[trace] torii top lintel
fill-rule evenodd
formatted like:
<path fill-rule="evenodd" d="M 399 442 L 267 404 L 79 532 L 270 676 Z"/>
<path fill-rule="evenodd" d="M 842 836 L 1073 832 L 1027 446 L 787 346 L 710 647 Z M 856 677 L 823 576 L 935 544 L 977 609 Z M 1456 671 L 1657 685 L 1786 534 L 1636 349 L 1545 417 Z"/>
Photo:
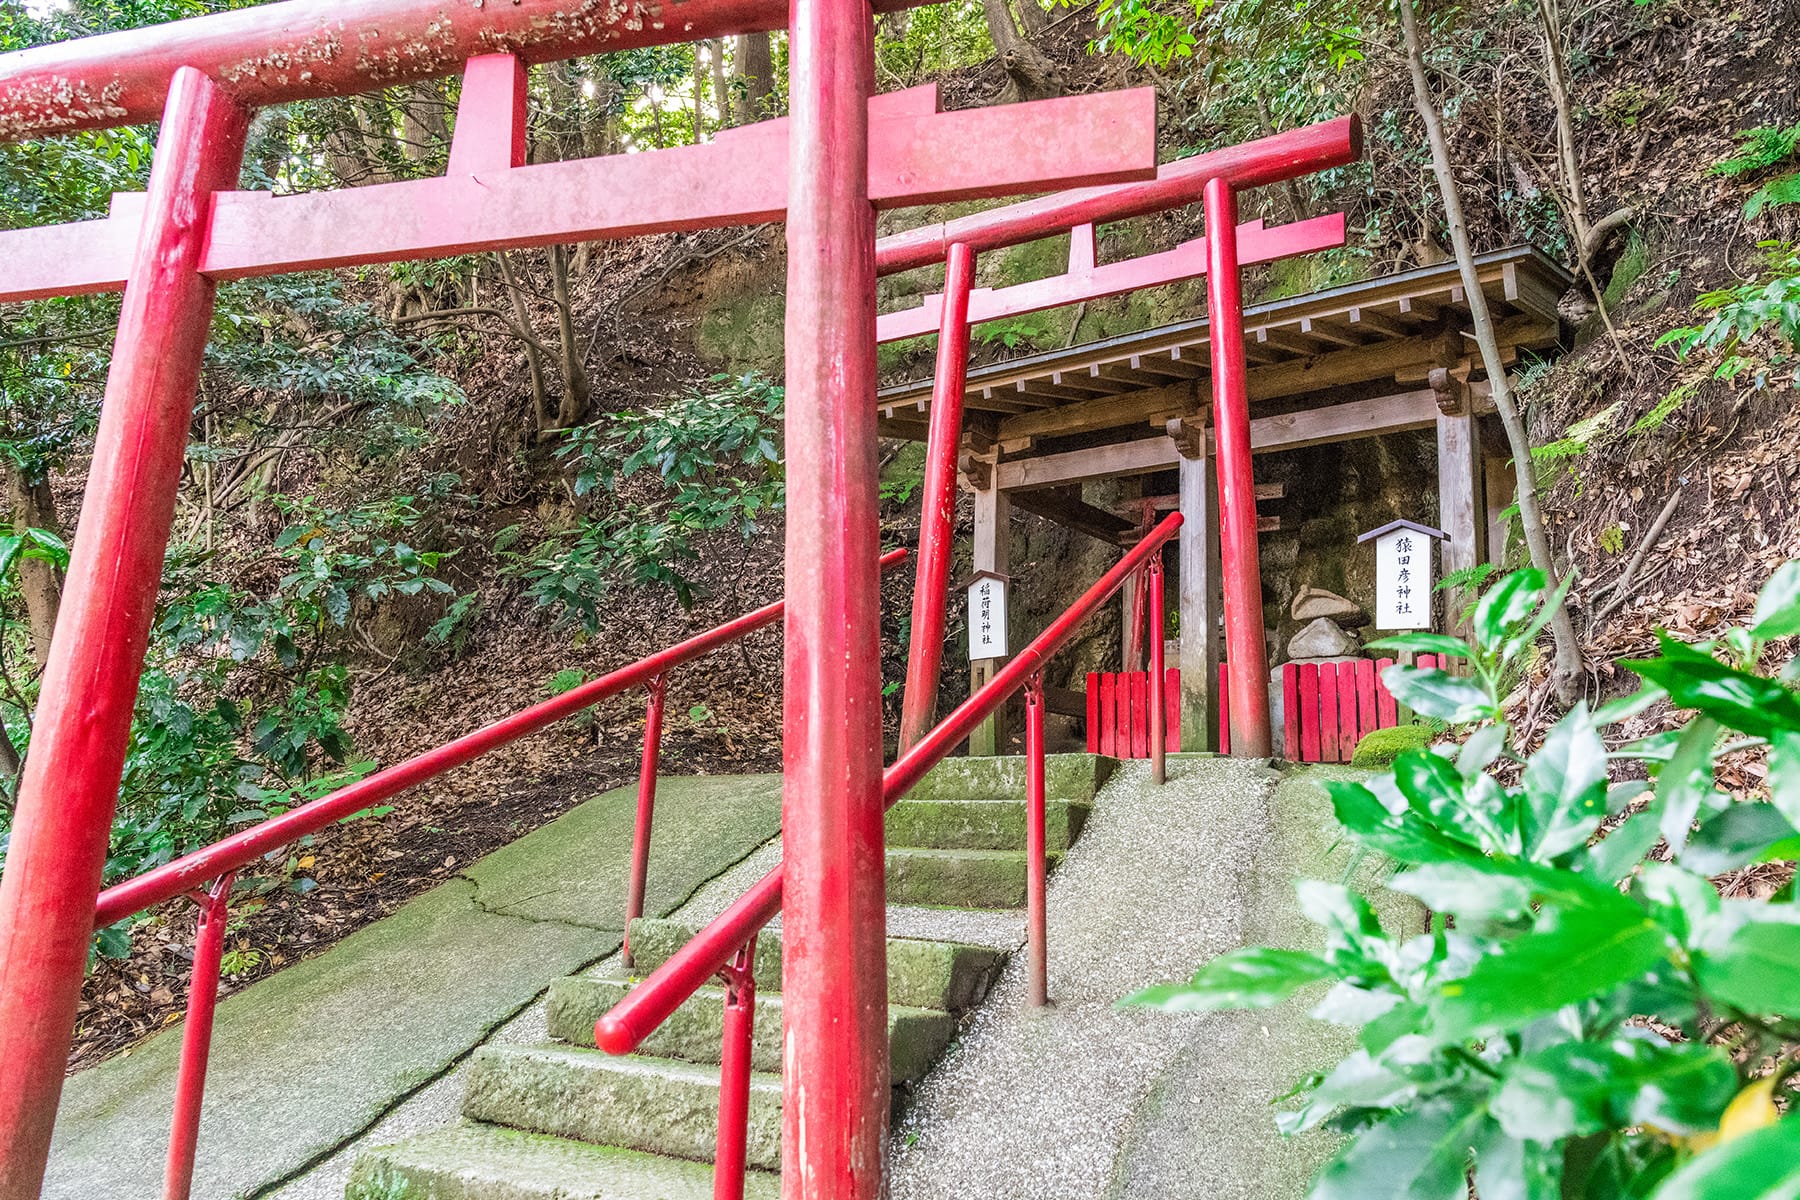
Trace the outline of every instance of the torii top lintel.
<path fill-rule="evenodd" d="M 511 53 L 533 64 L 619 50 L 785 28 L 789 0 L 354 0 L 285 0 L 128 31 L 60 42 L 0 55 L 0 141 L 159 120 L 173 73 L 182 66 L 196 67 L 249 107 L 354 93 L 462 72 L 465 61 L 484 54 Z M 874 0 L 877 12 L 910 8 L 927 0 Z"/>

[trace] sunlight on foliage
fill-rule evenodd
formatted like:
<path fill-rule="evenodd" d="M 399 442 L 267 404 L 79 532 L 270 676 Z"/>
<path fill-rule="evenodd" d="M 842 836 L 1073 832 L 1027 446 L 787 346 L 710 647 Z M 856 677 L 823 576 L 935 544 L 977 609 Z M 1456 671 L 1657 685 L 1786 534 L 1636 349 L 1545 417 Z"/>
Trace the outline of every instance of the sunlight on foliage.
<path fill-rule="evenodd" d="M 1750 625 L 1696 646 L 1662 635 L 1658 657 L 1620 664 L 1643 678 L 1641 691 L 1593 710 L 1580 702 L 1534 748 L 1520 742 L 1504 710 L 1501 680 L 1530 652 L 1562 596 L 1547 595 L 1541 574 L 1517 571 L 1494 584 L 1473 613 L 1474 643 L 1422 632 L 1372 642 L 1369 648 L 1438 654 L 1467 662 L 1470 674 L 1392 666 L 1382 676 L 1400 703 L 1461 729 L 1461 744 L 1403 751 L 1388 771 L 1358 781 L 1326 780 L 1337 820 L 1354 843 L 1400 864 L 1391 884 L 1436 915 L 1431 932 L 1407 939 L 1388 932 L 1363 896 L 1337 883 L 1301 881 L 1300 909 L 1322 931 L 1322 951 L 1244 948 L 1209 961 L 1188 982 L 1141 991 L 1126 1003 L 1190 1012 L 1268 1007 L 1307 995 L 1316 1018 L 1360 1029 L 1358 1050 L 1297 1086 L 1276 1121 L 1289 1134 L 1324 1125 L 1349 1137 L 1312 1183 L 1311 1200 L 1395 1195 L 1463 1197 L 1468 1168 L 1483 1198 L 1791 1196 L 1800 1184 L 1800 1118 L 1782 1119 L 1771 1098 L 1800 1065 L 1791 1053 L 1800 1040 L 1800 918 L 1792 883 L 1767 901 L 1723 899 L 1709 878 L 1752 864 L 1800 857 L 1800 703 L 1788 684 L 1757 669 L 1768 642 L 1800 633 L 1800 563 L 1788 563 L 1764 587 Z M 1713 767 L 1721 755 L 1755 745 L 1770 749 L 1769 800 L 1738 799 L 1718 789 Z M 1695 714 L 1683 729 L 1609 747 L 1604 731 L 1662 701 Z"/>

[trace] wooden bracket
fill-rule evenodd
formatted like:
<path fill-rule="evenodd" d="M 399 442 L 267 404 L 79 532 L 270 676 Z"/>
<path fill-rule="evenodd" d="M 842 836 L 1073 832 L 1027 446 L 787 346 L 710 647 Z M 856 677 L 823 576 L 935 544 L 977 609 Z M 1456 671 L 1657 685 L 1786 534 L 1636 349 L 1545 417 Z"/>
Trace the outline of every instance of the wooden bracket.
<path fill-rule="evenodd" d="M 1466 373 L 1453 372 L 1450 368 L 1439 366 L 1431 369 L 1428 375 L 1428 383 L 1439 411 L 1446 416 L 1463 416 L 1469 411 L 1470 393 Z"/>
<path fill-rule="evenodd" d="M 1205 417 L 1203 413 L 1194 417 L 1179 417 L 1170 419 L 1165 426 L 1167 434 L 1174 443 L 1178 453 L 1185 459 L 1197 460 L 1205 457 L 1207 429 Z"/>
<path fill-rule="evenodd" d="M 966 450 L 961 456 L 959 465 L 964 486 L 975 491 L 987 491 L 993 487 L 995 461 L 991 458 L 984 457 Z"/>

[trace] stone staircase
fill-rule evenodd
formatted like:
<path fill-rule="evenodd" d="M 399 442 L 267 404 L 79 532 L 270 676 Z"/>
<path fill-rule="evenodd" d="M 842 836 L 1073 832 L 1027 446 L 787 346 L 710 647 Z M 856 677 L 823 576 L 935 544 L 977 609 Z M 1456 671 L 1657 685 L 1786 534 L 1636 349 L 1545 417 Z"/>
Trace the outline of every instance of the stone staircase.
<path fill-rule="evenodd" d="M 551 1041 L 538 1045 L 487 1045 L 477 1051 L 468 1068 L 461 1124 L 363 1153 L 353 1170 L 347 1200 L 704 1200 L 712 1195 L 724 994 L 721 988 L 703 988 L 630 1056 L 612 1057 L 593 1048 L 593 1023 L 636 982 L 615 959 L 553 984 L 546 1006 Z M 935 920 L 951 931 L 966 911 L 1003 912 L 1024 907 L 1026 875 L 1023 759 L 949 759 L 888 813 L 887 889 L 896 927 L 928 933 Z M 1005 947 L 970 944 L 952 934 L 888 938 L 889 1042 L 897 1108 L 956 1038 L 963 1016 L 981 1002 L 1018 935 Z M 781 1119 L 781 944 L 776 924 L 758 940 L 755 970 L 758 988 L 751 1086 L 746 1197 L 778 1198 Z M 1047 842 L 1053 866 L 1075 840 L 1112 762 L 1089 755 L 1053 755 L 1047 762 Z M 651 971 L 690 939 L 697 926 L 672 919 L 636 921 L 631 932 L 638 973 Z"/>

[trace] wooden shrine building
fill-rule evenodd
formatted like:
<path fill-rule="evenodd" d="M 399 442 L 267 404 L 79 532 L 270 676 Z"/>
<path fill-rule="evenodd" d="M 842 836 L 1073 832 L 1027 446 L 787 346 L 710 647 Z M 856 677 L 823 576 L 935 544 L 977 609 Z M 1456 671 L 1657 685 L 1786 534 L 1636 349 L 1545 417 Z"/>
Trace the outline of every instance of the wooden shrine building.
<path fill-rule="evenodd" d="M 966 381 L 961 483 L 974 494 L 973 569 L 1008 573 L 1011 509 L 1034 513 L 1109 543 L 1135 543 L 1145 510 L 1178 505 L 1186 520 L 1175 562 L 1184 749 L 1208 748 L 1196 732 L 1214 732 L 1221 642 L 1217 488 L 1211 465 L 1209 323 L 1202 318 L 971 370 Z M 1400 484 L 1424 507 L 1435 492 L 1436 511 L 1400 513 L 1432 522 L 1448 534 L 1441 557 L 1443 573 L 1486 561 L 1513 491 L 1511 457 L 1492 407 L 1457 264 L 1449 262 L 1245 308 L 1244 325 L 1258 500 L 1281 500 L 1284 484 L 1265 482 L 1266 458 L 1336 443 L 1406 434 L 1429 457 L 1430 431 L 1435 430 L 1435 477 L 1404 478 Z M 1484 254 L 1477 262 L 1506 361 L 1555 351 L 1563 341 L 1556 301 L 1572 283 L 1569 273 L 1535 248 L 1515 247 Z M 889 437 L 925 439 L 933 384 L 926 380 L 883 389 L 878 395 L 882 432 Z M 1106 505 L 1084 495 L 1084 485 L 1112 478 L 1142 499 Z M 1265 553 L 1262 568 L 1265 596 L 1270 595 L 1271 565 Z M 1263 517 L 1258 530 L 1273 532 L 1282 517 Z M 976 663 L 978 682 L 994 665 Z"/>

